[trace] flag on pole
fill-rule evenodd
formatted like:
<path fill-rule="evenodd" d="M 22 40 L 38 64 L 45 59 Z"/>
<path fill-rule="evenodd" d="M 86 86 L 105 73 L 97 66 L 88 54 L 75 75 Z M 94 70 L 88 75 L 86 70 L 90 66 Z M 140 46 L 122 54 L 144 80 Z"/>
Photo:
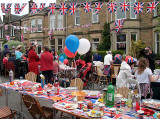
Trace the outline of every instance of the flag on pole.
<path fill-rule="evenodd" d="M 70 16 L 71 14 L 72 16 L 75 12 L 77 8 L 77 4 L 73 3 L 71 3 L 69 9 Z"/>
<path fill-rule="evenodd" d="M 144 3 L 142 2 L 137 2 L 135 3 L 134 4 L 134 13 L 137 14 L 138 14 L 143 12 L 143 7 Z"/>
<path fill-rule="evenodd" d="M 89 2 L 85 2 L 87 3 L 83 3 L 84 7 L 84 11 L 87 13 L 92 10 L 91 5 L 91 3 Z"/>
<path fill-rule="evenodd" d="M 61 15 L 63 15 L 67 14 L 68 9 L 66 3 L 61 3 L 60 6 L 59 10 Z"/>
<path fill-rule="evenodd" d="M 97 14 L 99 13 L 103 6 L 103 3 L 101 2 L 96 2 L 95 5 L 95 10 Z"/>
<path fill-rule="evenodd" d="M 55 11 L 56 7 L 55 3 L 50 3 L 49 6 L 50 11 L 49 12 L 50 14 L 54 14 L 54 9 Z"/>
<path fill-rule="evenodd" d="M 147 13 L 151 12 L 151 13 L 155 11 L 155 9 L 159 2 L 148 2 L 147 11 Z"/>
<path fill-rule="evenodd" d="M 123 19 L 119 19 L 115 21 L 115 29 L 117 33 L 120 32 L 121 28 L 122 29 L 124 22 L 124 20 Z"/>
<path fill-rule="evenodd" d="M 116 12 L 117 8 L 117 4 L 112 2 L 109 2 L 107 5 L 108 11 L 111 13 Z"/>

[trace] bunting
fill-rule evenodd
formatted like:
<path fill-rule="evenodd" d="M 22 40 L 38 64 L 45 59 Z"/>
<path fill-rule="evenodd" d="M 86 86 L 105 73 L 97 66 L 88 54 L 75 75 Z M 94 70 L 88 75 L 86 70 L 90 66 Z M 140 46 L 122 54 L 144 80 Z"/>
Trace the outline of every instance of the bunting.
<path fill-rule="evenodd" d="M 89 2 L 85 2 L 87 3 L 83 3 L 84 7 L 84 11 L 87 13 L 91 11 L 92 10 L 91 5 L 91 3 Z"/>
<path fill-rule="evenodd" d="M 40 6 L 39 11 L 42 11 L 45 7 L 46 3 L 40 3 Z"/>
<path fill-rule="evenodd" d="M 23 3 L 21 8 L 19 3 L 15 3 L 14 8 L 15 14 L 20 14 L 23 10 L 27 4 L 28 3 Z"/>
<path fill-rule="evenodd" d="M 111 13 L 116 12 L 117 8 L 117 4 L 112 2 L 109 2 L 107 5 L 108 11 Z"/>
<path fill-rule="evenodd" d="M 122 12 L 129 11 L 129 6 L 130 8 L 129 2 L 125 3 L 127 2 L 122 2 L 124 3 L 120 3 L 120 8 Z"/>
<path fill-rule="evenodd" d="M 117 33 L 120 32 L 121 28 L 122 29 L 124 22 L 124 20 L 123 19 L 119 19 L 115 21 L 115 29 Z"/>
<path fill-rule="evenodd" d="M 37 5 L 36 3 L 31 3 L 31 14 L 33 14 L 37 13 L 38 10 Z"/>
<path fill-rule="evenodd" d="M 49 6 L 50 11 L 49 12 L 50 14 L 54 14 L 54 9 L 55 11 L 56 7 L 55 3 L 50 3 Z"/>
<path fill-rule="evenodd" d="M 12 6 L 12 3 L 8 3 L 7 6 L 5 8 L 5 3 L 1 3 L 1 10 L 2 10 L 2 13 L 7 13 L 11 11 L 11 6 Z M 7 8 L 6 8 L 7 7 Z"/>
<path fill-rule="evenodd" d="M 134 13 L 137 14 L 144 12 L 143 11 L 143 7 L 144 3 L 142 2 L 136 2 L 134 5 Z"/>
<path fill-rule="evenodd" d="M 149 2 L 147 8 L 147 13 L 151 12 L 151 13 L 155 11 L 155 9 L 159 2 Z"/>
<path fill-rule="evenodd" d="M 75 12 L 77 7 L 77 4 L 73 3 L 71 3 L 69 9 L 70 16 L 71 14 L 72 16 Z"/>
<path fill-rule="evenodd" d="M 59 10 L 61 15 L 66 15 L 68 10 L 66 3 L 61 3 L 60 6 Z"/>
<path fill-rule="evenodd" d="M 103 3 L 101 2 L 96 2 L 95 5 L 95 10 L 97 14 L 99 13 L 103 6 Z"/>

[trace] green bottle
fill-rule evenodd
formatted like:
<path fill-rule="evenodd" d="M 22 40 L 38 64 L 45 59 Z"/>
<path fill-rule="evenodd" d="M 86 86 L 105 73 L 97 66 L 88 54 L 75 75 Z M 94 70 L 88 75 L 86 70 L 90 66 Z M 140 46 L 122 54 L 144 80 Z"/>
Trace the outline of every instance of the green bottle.
<path fill-rule="evenodd" d="M 109 107 L 113 107 L 114 105 L 114 85 L 113 87 L 112 83 L 109 83 L 107 92 L 106 93 L 106 106 Z"/>

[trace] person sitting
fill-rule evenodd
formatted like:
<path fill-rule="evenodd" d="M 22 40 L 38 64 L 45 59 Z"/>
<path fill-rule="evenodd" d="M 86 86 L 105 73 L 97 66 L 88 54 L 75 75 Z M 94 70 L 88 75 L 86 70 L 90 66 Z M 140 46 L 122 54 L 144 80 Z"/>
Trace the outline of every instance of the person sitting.
<path fill-rule="evenodd" d="M 133 67 L 135 62 L 134 62 L 133 58 L 128 58 L 128 62 L 127 59 L 126 60 L 125 55 L 122 60 L 121 66 L 120 67 L 120 71 L 117 77 L 116 82 L 116 87 L 118 88 L 125 87 L 126 86 L 126 82 L 127 80 L 132 78 L 132 72 L 131 67 Z"/>
<path fill-rule="evenodd" d="M 114 58 L 113 64 L 121 64 L 122 60 L 122 56 L 120 54 L 116 54 Z"/>
<path fill-rule="evenodd" d="M 138 68 L 136 72 L 135 73 L 136 80 L 137 80 L 140 85 L 141 94 L 142 98 L 147 98 L 147 96 L 148 96 L 150 95 L 151 97 L 151 92 L 150 83 L 153 79 L 152 76 L 152 72 L 150 68 L 149 67 L 148 69 L 149 65 L 147 61 L 147 59 L 143 58 L 142 57 L 139 61 L 138 66 Z"/>

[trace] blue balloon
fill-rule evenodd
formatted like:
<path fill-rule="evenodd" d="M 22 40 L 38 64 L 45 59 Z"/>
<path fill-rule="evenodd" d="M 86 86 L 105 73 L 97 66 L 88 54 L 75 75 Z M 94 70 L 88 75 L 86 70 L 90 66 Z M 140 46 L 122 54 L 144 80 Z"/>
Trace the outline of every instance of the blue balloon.
<path fill-rule="evenodd" d="M 65 44 L 67 48 L 70 52 L 75 53 L 79 47 L 79 40 L 77 36 L 73 35 L 70 35 L 66 38 L 65 43 Z"/>
<path fill-rule="evenodd" d="M 59 57 L 59 61 L 63 63 L 64 62 L 64 58 L 65 57 L 61 56 Z"/>

